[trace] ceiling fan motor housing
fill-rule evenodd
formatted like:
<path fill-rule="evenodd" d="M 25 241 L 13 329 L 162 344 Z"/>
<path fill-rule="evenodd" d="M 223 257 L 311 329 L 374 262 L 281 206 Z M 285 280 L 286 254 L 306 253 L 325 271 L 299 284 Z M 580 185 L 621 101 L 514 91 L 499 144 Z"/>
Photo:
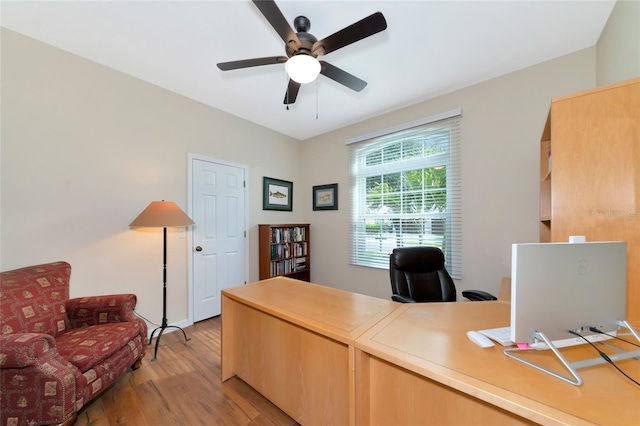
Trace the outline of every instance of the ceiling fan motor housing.
<path fill-rule="evenodd" d="M 310 22 L 308 18 L 304 16 L 299 16 L 294 19 L 294 26 L 297 32 L 296 34 L 300 42 L 300 45 L 297 49 L 295 43 L 288 43 L 285 47 L 287 56 L 290 57 L 300 54 L 304 54 L 316 57 L 319 55 L 312 52 L 313 46 L 317 41 L 317 38 L 311 34 L 307 32 L 310 28 Z"/>
<path fill-rule="evenodd" d="M 296 32 L 309 32 L 307 31 L 311 28 L 310 21 L 307 17 L 303 16 L 299 16 L 294 19 L 294 27 L 296 30 Z"/>

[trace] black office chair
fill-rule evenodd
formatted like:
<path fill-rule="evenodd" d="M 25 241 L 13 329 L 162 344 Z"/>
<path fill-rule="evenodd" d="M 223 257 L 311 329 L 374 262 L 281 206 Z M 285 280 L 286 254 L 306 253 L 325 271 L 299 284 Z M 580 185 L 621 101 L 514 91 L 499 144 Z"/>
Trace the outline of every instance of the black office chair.
<path fill-rule="evenodd" d="M 438 247 L 420 246 L 395 248 L 390 256 L 390 276 L 393 295 L 392 300 L 404 303 L 447 302 L 456 302 L 456 289 L 453 280 L 445 268 L 445 260 L 443 252 Z M 497 300 L 497 298 L 489 293 L 478 290 L 465 290 L 462 295 L 471 301 Z"/>

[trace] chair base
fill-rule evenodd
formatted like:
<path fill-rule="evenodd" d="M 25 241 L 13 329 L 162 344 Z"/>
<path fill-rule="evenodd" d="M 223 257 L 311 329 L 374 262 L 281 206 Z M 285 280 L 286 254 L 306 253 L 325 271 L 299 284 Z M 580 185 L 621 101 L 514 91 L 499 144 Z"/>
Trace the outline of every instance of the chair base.
<path fill-rule="evenodd" d="M 136 370 L 140 368 L 142 364 L 142 361 L 144 357 L 144 354 L 142 354 L 134 363 L 131 367 L 132 370 Z"/>

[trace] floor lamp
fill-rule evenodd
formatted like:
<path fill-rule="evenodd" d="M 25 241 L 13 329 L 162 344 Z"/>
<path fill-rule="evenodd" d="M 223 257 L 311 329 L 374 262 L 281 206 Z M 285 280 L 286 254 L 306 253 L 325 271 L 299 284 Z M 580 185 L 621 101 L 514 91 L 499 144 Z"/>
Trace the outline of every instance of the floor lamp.
<path fill-rule="evenodd" d="M 186 335 L 183 329 L 177 326 L 168 325 L 166 312 L 167 300 L 166 284 L 167 250 L 167 227 L 186 227 L 195 224 L 174 202 L 162 201 L 151 202 L 134 220 L 129 227 L 163 227 L 163 312 L 162 325 L 153 330 L 149 339 L 149 346 L 156 332 L 159 331 L 156 341 L 154 353 L 152 361 L 156 360 L 157 353 L 161 337 L 166 328 L 176 328 L 182 331 L 186 341 L 190 340 Z"/>

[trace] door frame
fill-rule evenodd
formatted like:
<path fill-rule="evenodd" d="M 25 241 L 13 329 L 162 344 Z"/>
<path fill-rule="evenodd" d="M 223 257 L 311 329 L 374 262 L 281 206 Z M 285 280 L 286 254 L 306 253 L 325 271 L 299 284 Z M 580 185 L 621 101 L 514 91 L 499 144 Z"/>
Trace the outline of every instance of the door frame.
<path fill-rule="evenodd" d="M 245 174 L 244 189 L 244 203 L 245 207 L 244 212 L 245 251 L 244 255 L 246 260 L 244 274 L 244 282 L 247 283 L 249 278 L 249 248 L 250 244 L 249 237 L 249 181 L 249 166 L 222 160 L 197 154 L 187 153 L 187 214 L 193 218 L 193 161 L 196 160 L 209 162 L 243 169 Z M 194 324 L 194 289 L 193 256 L 194 252 L 193 243 L 193 236 L 194 230 L 192 226 L 187 233 L 188 257 L 187 261 L 188 265 L 188 322 L 190 326 Z"/>

